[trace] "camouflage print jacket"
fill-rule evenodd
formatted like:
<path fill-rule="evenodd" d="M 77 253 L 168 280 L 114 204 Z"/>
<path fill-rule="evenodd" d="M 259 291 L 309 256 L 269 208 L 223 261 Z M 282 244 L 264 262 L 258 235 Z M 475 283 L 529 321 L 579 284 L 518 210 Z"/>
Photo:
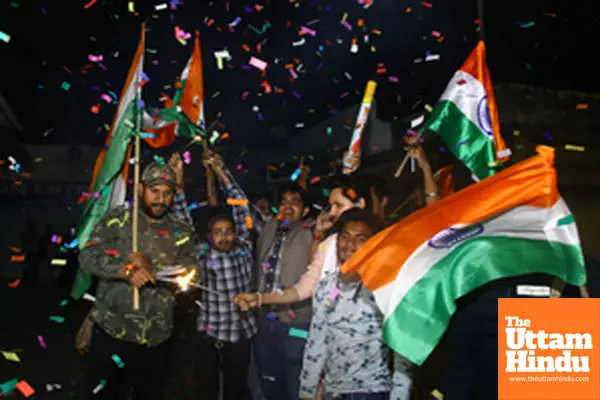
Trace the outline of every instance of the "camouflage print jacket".
<path fill-rule="evenodd" d="M 128 263 L 128 256 L 131 252 L 132 240 L 131 215 L 134 209 L 116 208 L 108 212 L 103 219 L 99 221 L 79 257 L 81 268 L 100 278 L 97 293 L 97 299 L 91 313 L 92 319 L 111 336 L 129 342 L 154 346 L 168 339 L 172 332 L 173 324 L 174 287 L 167 284 L 146 284 L 140 291 L 140 308 L 138 312 L 133 311 L 133 287 L 119 275 L 120 267 Z M 158 269 L 177 265 L 192 267 L 196 266 L 194 245 L 195 239 L 192 227 L 170 214 L 160 221 L 153 221 L 140 210 L 138 231 L 139 251 L 143 253 L 150 264 Z"/>

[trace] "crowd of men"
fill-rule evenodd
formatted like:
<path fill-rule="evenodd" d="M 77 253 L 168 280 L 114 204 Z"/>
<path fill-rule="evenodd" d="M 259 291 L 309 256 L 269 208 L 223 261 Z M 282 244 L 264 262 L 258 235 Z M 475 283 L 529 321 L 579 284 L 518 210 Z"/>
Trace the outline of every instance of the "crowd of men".
<path fill-rule="evenodd" d="M 114 208 L 97 224 L 80 255 L 80 267 L 99 278 L 95 303 L 78 336 L 81 346 L 90 345 L 90 363 L 87 387 L 89 398 L 114 399 L 132 390 L 134 399 L 163 399 L 169 354 L 167 345 L 173 333 L 175 295 L 185 290 L 185 296 L 198 287 L 198 314 L 195 333 L 197 399 L 232 400 L 256 398 L 271 400 L 320 399 L 407 400 L 415 396 L 415 365 L 387 347 L 383 340 L 381 314 L 370 291 L 362 285 L 359 274 L 341 274 L 340 268 L 367 240 L 388 225 L 387 194 L 376 179 L 366 180 L 359 175 L 360 156 L 349 157 L 349 166 L 328 186 L 328 207 L 314 216 L 307 188 L 308 169 L 303 166 L 298 180 L 281 191 L 276 215 L 265 198 L 250 200 L 217 153 L 206 151 L 202 165 L 216 177 L 222 196 L 230 207 L 214 213 L 206 222 L 206 237 L 196 234 L 184 186 L 184 165 L 178 153 L 173 155 L 168 164 L 150 164 L 143 172 L 139 193 L 138 252 L 131 252 L 133 212 L 132 208 Z M 503 283 L 485 293 L 482 300 L 459 314 L 448 332 L 450 366 L 441 383 L 448 399 L 492 398 L 496 384 L 494 312 L 489 312 L 498 297 L 510 297 L 515 282 Z M 423 175 L 423 197 L 427 206 L 440 198 L 428 159 L 416 139 L 409 141 L 409 154 L 418 163 Z M 195 271 L 190 290 L 164 277 L 172 270 Z M 545 281 L 547 277 L 525 277 L 525 282 Z M 134 293 L 139 291 L 139 310 L 134 310 Z M 473 346 L 478 346 L 478 354 L 473 355 Z"/>

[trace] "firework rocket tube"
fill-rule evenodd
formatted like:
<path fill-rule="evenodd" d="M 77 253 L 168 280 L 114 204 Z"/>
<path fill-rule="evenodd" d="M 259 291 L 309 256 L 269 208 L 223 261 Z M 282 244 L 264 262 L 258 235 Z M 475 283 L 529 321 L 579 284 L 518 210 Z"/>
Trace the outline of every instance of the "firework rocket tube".
<path fill-rule="evenodd" d="M 363 130 L 370 112 L 377 84 L 375 81 L 368 81 L 367 84 L 362 102 L 354 128 L 346 159 L 344 161 L 344 165 L 347 167 L 351 167 L 348 162 L 352 155 L 358 153 L 360 149 Z"/>

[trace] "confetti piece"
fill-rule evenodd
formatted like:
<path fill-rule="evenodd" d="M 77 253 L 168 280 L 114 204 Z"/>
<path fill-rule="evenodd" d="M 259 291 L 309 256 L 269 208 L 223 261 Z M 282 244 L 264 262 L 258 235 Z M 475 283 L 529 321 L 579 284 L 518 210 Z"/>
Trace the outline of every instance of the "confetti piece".
<path fill-rule="evenodd" d="M 308 331 L 301 329 L 294 328 L 290 328 L 289 332 L 289 336 L 296 337 L 304 339 L 307 339 L 308 337 Z"/>
<path fill-rule="evenodd" d="M 298 47 L 304 45 L 306 42 L 307 41 L 303 38 L 301 38 L 301 39 L 292 43 L 293 47 Z"/>
<path fill-rule="evenodd" d="M 579 103 L 576 107 L 576 110 L 584 110 L 589 108 L 588 104 L 584 103 L 580 104 Z"/>
<path fill-rule="evenodd" d="M 115 249 L 107 249 L 103 251 L 106 255 L 110 255 L 117 256 L 119 255 L 119 251 Z"/>
<path fill-rule="evenodd" d="M 24 380 L 22 380 L 16 384 L 16 388 L 27 398 L 28 398 L 33 394 L 35 393 L 35 390 Z"/>
<path fill-rule="evenodd" d="M 123 368 L 125 367 L 125 363 L 122 360 L 117 354 L 113 354 L 111 357 L 114 362 L 116 363 L 119 368 Z"/>
<path fill-rule="evenodd" d="M 513 133 L 514 136 L 518 136 L 520 135 L 520 131 L 518 130 L 514 130 Z"/>
<path fill-rule="evenodd" d="M 92 0 L 90 1 L 86 4 L 84 5 L 84 9 L 88 9 L 89 8 L 97 2 L 97 0 Z"/>
<path fill-rule="evenodd" d="M 70 84 L 67 82 L 63 82 L 61 87 L 62 87 L 63 90 L 68 91 L 70 90 L 71 84 Z"/>
<path fill-rule="evenodd" d="M 5 41 L 3 42 L 9 43 L 11 38 L 9 35 L 1 31 L 0 32 L 0 40 Z"/>
<path fill-rule="evenodd" d="M 15 255 L 11 256 L 11 262 L 21 262 L 25 260 L 25 255 Z"/>
<path fill-rule="evenodd" d="M 554 139 L 552 137 L 548 132 L 544 132 L 544 137 L 545 135 L 546 139 L 550 140 L 550 141 Z"/>
<path fill-rule="evenodd" d="M 301 173 L 302 172 L 300 168 L 297 168 L 290 177 L 291 181 L 294 182 L 298 179 Z"/>
<path fill-rule="evenodd" d="M 535 26 L 535 21 L 531 21 L 531 22 L 523 24 L 523 23 L 520 24 L 521 28 L 528 29 L 526 28 L 530 28 L 534 26 Z"/>
<path fill-rule="evenodd" d="M 435 31 L 435 30 L 431 32 L 431 36 L 438 37 L 442 36 L 440 35 L 442 34 L 438 31 Z"/>
<path fill-rule="evenodd" d="M 422 1 L 424 2 L 421 2 L 421 3 L 424 7 L 432 9 L 431 8 L 433 7 L 432 3 L 426 2 Z"/>
<path fill-rule="evenodd" d="M 513 154 L 511 150 L 507 148 L 507 149 L 502 150 L 497 152 L 497 157 L 499 158 L 503 158 L 508 157 Z"/>
<path fill-rule="evenodd" d="M 425 59 L 426 62 L 432 61 L 436 61 L 440 59 L 440 55 L 438 54 L 429 54 L 431 55 L 427 55 Z"/>
<path fill-rule="evenodd" d="M 66 298 L 64 301 L 63 299 L 60 303 L 60 306 L 63 307 L 67 305 L 68 304 L 68 300 Z"/>
<path fill-rule="evenodd" d="M 310 180 L 310 184 L 314 184 L 319 182 L 322 179 L 320 178 L 322 177 L 318 176 L 316 177 L 315 177 Z"/>
<path fill-rule="evenodd" d="M 247 229 L 253 229 L 253 221 L 251 216 L 247 215 L 246 217 L 245 215 L 245 222 Z"/>
<path fill-rule="evenodd" d="M 101 380 L 99 384 L 93 389 L 93 394 L 97 394 L 98 393 L 103 389 L 106 384 L 106 382 L 105 380 Z"/>
<path fill-rule="evenodd" d="M 355 191 L 351 188 L 350 188 L 346 190 L 346 194 L 353 200 L 357 198 L 357 195 Z"/>
<path fill-rule="evenodd" d="M 179 246 L 184 244 L 190 240 L 190 238 L 191 237 L 187 236 L 182 239 L 176 242 L 176 246 Z"/>
<path fill-rule="evenodd" d="M 17 354 L 13 352 L 3 351 L 1 351 L 3 355 L 7 360 L 17 362 L 21 362 L 21 361 Z"/>
<path fill-rule="evenodd" d="M 65 317 L 57 316 L 51 316 L 50 315 L 49 320 L 59 323 L 63 323 L 65 319 L 63 318 Z"/>
<path fill-rule="evenodd" d="M 45 342 L 43 336 L 39 335 L 38 334 L 37 339 L 39 344 L 41 348 L 47 349 L 48 347 Z"/>
<path fill-rule="evenodd" d="M 420 115 L 420 116 L 412 120 L 410 125 L 411 127 L 411 129 L 416 127 L 420 125 L 424 122 L 425 117 L 424 115 Z"/>
<path fill-rule="evenodd" d="M 247 206 L 248 204 L 248 199 L 239 199 L 227 198 L 226 202 L 228 205 L 239 206 Z"/>
<path fill-rule="evenodd" d="M 438 389 L 434 389 L 431 393 L 432 396 L 435 397 L 436 400 L 444 400 L 444 396 Z"/>
<path fill-rule="evenodd" d="M 251 65 L 262 71 L 264 71 L 266 68 L 268 64 L 268 63 L 252 56 L 249 61 L 249 65 Z"/>
<path fill-rule="evenodd" d="M 340 289 L 336 287 L 334 287 L 330 292 L 327 297 L 328 300 L 333 301 L 337 298 L 340 293 Z"/>
<path fill-rule="evenodd" d="M 155 7 L 156 12 L 157 11 L 161 11 L 167 9 L 168 5 L 165 3 L 157 5 Z"/>
<path fill-rule="evenodd" d="M 0 384 L 0 393 L 5 394 L 7 394 L 13 391 L 18 383 L 18 379 L 14 379 Z"/>
<path fill-rule="evenodd" d="M 67 260 L 65 259 L 54 259 L 51 261 L 51 265 L 58 266 L 65 266 L 67 264 Z"/>
<path fill-rule="evenodd" d="M 296 314 L 291 310 L 290 309 L 287 313 L 287 314 L 292 320 L 296 319 Z"/>
<path fill-rule="evenodd" d="M 585 151 L 585 147 L 583 146 L 579 146 L 570 144 L 566 144 L 565 146 L 565 150 L 570 151 L 576 151 L 581 152 Z"/>
<path fill-rule="evenodd" d="M 277 318 L 277 316 L 273 313 L 269 313 L 265 315 L 266 318 L 270 320 L 276 320 Z"/>
<path fill-rule="evenodd" d="M 430 105 L 426 104 L 424 107 L 428 112 L 432 112 L 433 110 L 433 109 Z"/>
<path fill-rule="evenodd" d="M 304 35 L 307 34 L 313 36 L 313 37 L 316 36 L 316 31 L 311 29 L 304 26 L 302 26 L 301 29 L 298 34 L 300 35 Z"/>
<path fill-rule="evenodd" d="M 95 302 L 96 300 L 96 298 L 88 293 L 84 293 L 83 298 L 83 299 L 88 301 Z"/>
<path fill-rule="evenodd" d="M 8 287 L 11 288 L 16 288 L 20 283 L 21 279 L 17 278 L 16 280 L 7 284 Z"/>

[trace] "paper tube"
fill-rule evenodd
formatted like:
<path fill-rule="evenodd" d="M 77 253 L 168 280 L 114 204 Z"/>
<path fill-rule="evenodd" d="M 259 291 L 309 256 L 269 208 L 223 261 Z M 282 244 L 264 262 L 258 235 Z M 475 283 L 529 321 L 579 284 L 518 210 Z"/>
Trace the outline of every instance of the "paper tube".
<path fill-rule="evenodd" d="M 375 81 L 368 81 L 360 109 L 354 128 L 346 159 L 344 161 L 344 165 L 347 167 L 352 167 L 349 164 L 349 160 L 352 155 L 358 153 L 360 150 L 362 135 L 365 126 L 370 112 L 377 84 Z"/>

